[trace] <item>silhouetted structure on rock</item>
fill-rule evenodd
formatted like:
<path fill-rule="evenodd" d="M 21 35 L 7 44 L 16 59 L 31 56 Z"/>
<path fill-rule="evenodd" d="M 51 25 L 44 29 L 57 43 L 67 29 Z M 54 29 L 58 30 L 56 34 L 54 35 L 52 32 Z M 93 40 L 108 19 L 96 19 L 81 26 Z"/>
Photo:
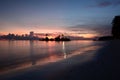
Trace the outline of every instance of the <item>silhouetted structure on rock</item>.
<path fill-rule="evenodd" d="M 42 39 L 39 40 L 42 41 L 70 41 L 70 39 L 65 36 L 62 34 L 63 35 L 58 35 L 58 36 L 54 38 L 50 38 L 50 40 L 47 33 L 46 36 L 46 37 Z"/>
<path fill-rule="evenodd" d="M 70 41 L 70 39 L 66 37 L 62 34 L 61 37 L 59 34 L 55 39 L 55 41 Z"/>
<path fill-rule="evenodd" d="M 49 40 L 48 35 L 47 33 L 46 36 L 45 40 L 48 41 Z"/>
<path fill-rule="evenodd" d="M 115 17 L 112 22 L 112 34 L 115 39 L 120 39 L 120 16 L 115 16 Z"/>
<path fill-rule="evenodd" d="M 60 41 L 60 35 L 58 35 L 55 39 L 55 41 Z"/>

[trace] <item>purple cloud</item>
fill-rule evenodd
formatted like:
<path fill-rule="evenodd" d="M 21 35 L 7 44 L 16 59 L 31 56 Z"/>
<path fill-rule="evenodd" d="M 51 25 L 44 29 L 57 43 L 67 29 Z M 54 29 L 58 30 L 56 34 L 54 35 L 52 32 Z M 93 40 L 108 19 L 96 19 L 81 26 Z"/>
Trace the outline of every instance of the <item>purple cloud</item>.
<path fill-rule="evenodd" d="M 113 4 L 116 6 L 120 5 L 120 1 L 118 1 Z"/>
<path fill-rule="evenodd" d="M 98 5 L 96 6 L 101 7 L 106 7 L 112 5 L 112 3 L 107 1 L 103 1 L 105 2 L 98 3 Z"/>
<path fill-rule="evenodd" d="M 100 35 L 111 35 L 111 26 L 109 25 L 76 25 L 78 26 L 73 26 L 68 29 L 70 30 L 80 34 L 87 34 L 88 33 L 93 34 L 98 33 Z"/>
<path fill-rule="evenodd" d="M 94 5 L 89 6 L 92 7 L 101 7 L 99 8 L 104 7 L 112 6 L 116 6 L 120 5 L 120 1 L 116 0 L 118 1 L 102 1 L 98 2 Z"/>

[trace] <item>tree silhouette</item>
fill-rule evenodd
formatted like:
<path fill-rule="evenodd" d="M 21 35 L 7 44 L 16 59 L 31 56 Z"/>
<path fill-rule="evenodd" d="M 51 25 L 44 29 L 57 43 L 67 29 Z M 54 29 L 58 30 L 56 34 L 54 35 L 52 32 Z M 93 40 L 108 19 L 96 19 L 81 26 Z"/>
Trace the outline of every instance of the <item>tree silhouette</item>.
<path fill-rule="evenodd" d="M 120 39 L 120 16 L 115 16 L 112 22 L 112 34 L 114 38 L 119 39 Z"/>
<path fill-rule="evenodd" d="M 46 36 L 45 40 L 48 41 L 49 40 L 48 35 L 47 33 Z"/>

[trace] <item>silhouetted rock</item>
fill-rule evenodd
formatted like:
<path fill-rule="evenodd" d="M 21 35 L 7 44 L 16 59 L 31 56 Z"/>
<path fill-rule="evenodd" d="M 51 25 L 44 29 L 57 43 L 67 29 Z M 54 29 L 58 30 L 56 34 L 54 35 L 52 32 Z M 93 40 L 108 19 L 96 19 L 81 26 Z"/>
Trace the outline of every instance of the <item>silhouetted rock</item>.
<path fill-rule="evenodd" d="M 62 34 L 63 35 L 58 35 L 58 36 L 54 38 L 50 38 L 49 40 L 48 35 L 46 35 L 46 38 L 38 39 L 41 41 L 70 41 L 70 39 L 66 37 Z"/>
<path fill-rule="evenodd" d="M 111 40 L 115 39 L 111 36 L 104 36 L 97 39 L 100 41 Z"/>
<path fill-rule="evenodd" d="M 60 41 L 60 35 L 56 37 L 55 40 L 56 41 Z"/>
<path fill-rule="evenodd" d="M 66 37 L 62 34 L 62 36 L 60 36 L 60 35 L 55 38 L 55 41 L 70 41 L 70 39 Z"/>
<path fill-rule="evenodd" d="M 97 39 L 98 41 L 113 40 L 113 39 L 120 39 L 120 16 L 115 16 L 112 22 L 112 32 L 111 33 L 112 33 L 112 36 L 103 36 L 103 37 L 100 37 Z M 95 39 L 96 40 L 96 39 Z"/>
<path fill-rule="evenodd" d="M 120 16 L 115 16 L 115 17 L 112 22 L 112 34 L 115 39 L 120 39 Z"/>

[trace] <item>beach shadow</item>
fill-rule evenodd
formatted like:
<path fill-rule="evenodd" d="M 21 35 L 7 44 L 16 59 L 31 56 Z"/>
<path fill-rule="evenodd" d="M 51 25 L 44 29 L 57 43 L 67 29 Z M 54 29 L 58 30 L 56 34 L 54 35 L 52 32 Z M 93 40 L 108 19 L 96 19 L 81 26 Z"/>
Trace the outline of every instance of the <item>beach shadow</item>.
<path fill-rule="evenodd" d="M 82 64 L 79 64 L 75 66 L 68 69 L 67 69 L 61 73 L 60 73 L 57 75 L 53 77 L 52 76 L 52 80 L 106 80 L 119 79 L 119 72 L 120 68 L 119 70 L 120 66 L 119 62 L 120 60 L 120 44 L 119 40 L 114 40 L 116 41 L 110 41 L 106 43 L 107 45 L 105 46 L 97 52 L 96 53 L 96 54 L 93 60 Z"/>

